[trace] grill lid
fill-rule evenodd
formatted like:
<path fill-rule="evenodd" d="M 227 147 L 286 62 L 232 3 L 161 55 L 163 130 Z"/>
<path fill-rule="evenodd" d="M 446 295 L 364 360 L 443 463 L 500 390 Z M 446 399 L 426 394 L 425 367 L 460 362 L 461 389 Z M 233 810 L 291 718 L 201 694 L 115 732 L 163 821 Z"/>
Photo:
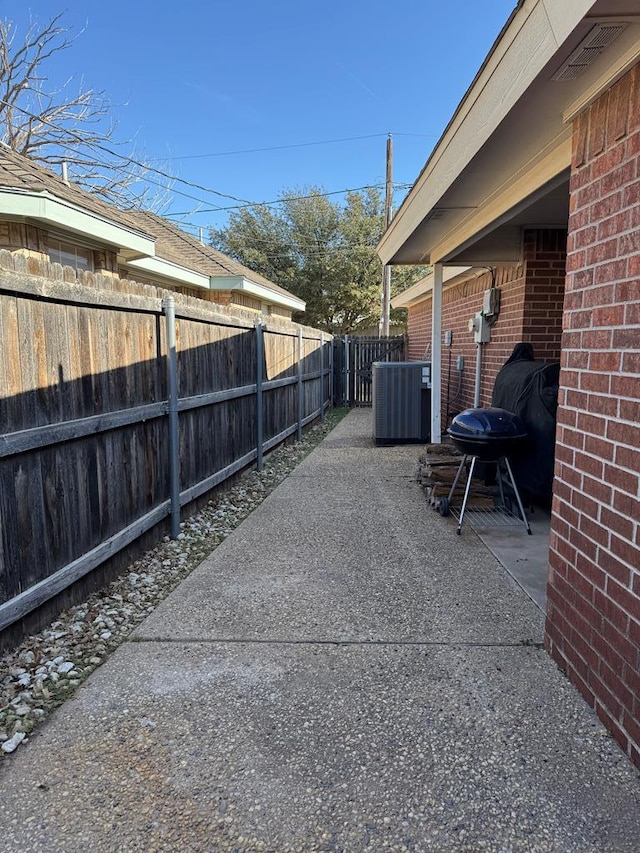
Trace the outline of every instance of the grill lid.
<path fill-rule="evenodd" d="M 487 439 L 524 438 L 528 434 L 518 416 L 504 409 L 493 407 L 488 408 L 475 408 L 467 409 L 455 416 L 447 431 L 451 437 L 470 439 Z"/>

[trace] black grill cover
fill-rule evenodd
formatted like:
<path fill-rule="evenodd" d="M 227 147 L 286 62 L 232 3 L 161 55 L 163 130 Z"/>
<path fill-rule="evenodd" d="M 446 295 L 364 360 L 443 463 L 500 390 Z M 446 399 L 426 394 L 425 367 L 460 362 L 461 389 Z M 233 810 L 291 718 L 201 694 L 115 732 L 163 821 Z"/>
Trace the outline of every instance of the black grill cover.
<path fill-rule="evenodd" d="M 547 501 L 551 499 L 553 478 L 557 402 L 560 364 L 526 360 L 510 360 L 502 368 L 496 378 L 492 399 L 492 406 L 504 408 L 518 415 L 529 437 L 529 451 L 513 461 L 513 472 L 519 487 L 531 497 Z"/>

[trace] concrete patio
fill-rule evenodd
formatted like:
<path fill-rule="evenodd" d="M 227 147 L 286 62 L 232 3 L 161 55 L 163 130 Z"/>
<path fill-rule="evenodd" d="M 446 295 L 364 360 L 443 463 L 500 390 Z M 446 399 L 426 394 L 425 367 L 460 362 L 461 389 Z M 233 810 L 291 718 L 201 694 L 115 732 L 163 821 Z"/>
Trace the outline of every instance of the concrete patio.
<path fill-rule="evenodd" d="M 415 477 L 418 449 L 414 446 L 376 448 L 371 438 L 371 412 L 356 410 L 228 537 L 44 726 L 0 767 L 3 795 L 0 829 L 3 852 L 150 851 L 354 851 L 637 851 L 640 834 L 640 776 L 543 650 L 543 613 L 468 527 L 457 537 L 454 518 L 444 519 L 428 507 Z"/>

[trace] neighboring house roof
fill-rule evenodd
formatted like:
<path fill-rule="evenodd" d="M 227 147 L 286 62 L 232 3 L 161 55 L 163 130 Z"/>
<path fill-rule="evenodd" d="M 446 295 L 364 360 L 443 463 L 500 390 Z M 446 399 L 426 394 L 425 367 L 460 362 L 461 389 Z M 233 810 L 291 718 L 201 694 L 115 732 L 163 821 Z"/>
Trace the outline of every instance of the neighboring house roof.
<path fill-rule="evenodd" d="M 0 213 L 39 222 L 62 232 L 92 238 L 116 250 L 122 263 L 132 269 L 163 278 L 172 283 L 204 288 L 243 291 L 265 302 L 284 306 L 293 310 L 304 311 L 305 303 L 293 294 L 209 246 L 203 244 L 171 222 L 150 212 L 118 209 L 89 192 L 64 180 L 44 167 L 0 144 Z"/>
<path fill-rule="evenodd" d="M 154 253 L 154 239 L 141 230 L 139 223 L 133 221 L 128 212 L 119 210 L 73 184 L 68 184 L 58 176 L 31 160 L 13 151 L 4 144 L 0 144 L 0 214 L 37 222 L 73 234 L 88 236 L 119 251 L 124 258 L 142 257 Z"/>
<path fill-rule="evenodd" d="M 383 263 L 415 263 L 500 264 L 517 262 L 521 256 L 521 232 L 523 227 L 567 227 L 573 118 L 637 62 L 640 54 L 640 13 L 637 0 L 567 0 L 561 3 L 545 0 L 520 0 L 419 176 L 377 247 Z"/>
<path fill-rule="evenodd" d="M 0 142 L 0 189 L 10 188 L 25 192 L 34 191 L 49 192 L 59 198 L 83 208 L 92 213 L 110 220 L 122 226 L 139 230 L 139 226 L 130 212 L 118 209 L 92 194 L 70 182 L 65 182 L 61 177 L 29 158 L 19 154 Z"/>
<path fill-rule="evenodd" d="M 222 289 L 234 289 L 234 280 L 236 284 L 235 289 L 244 289 L 257 295 L 259 290 L 269 291 L 272 295 L 278 295 L 290 305 L 295 310 L 304 310 L 305 303 L 283 288 L 212 247 L 202 243 L 198 239 L 179 228 L 176 224 L 150 212 L 132 212 L 133 216 L 142 228 L 153 234 L 156 239 L 156 256 L 176 264 L 192 267 L 214 280 L 211 285 Z M 237 287 L 242 279 L 246 283 L 244 288 Z"/>

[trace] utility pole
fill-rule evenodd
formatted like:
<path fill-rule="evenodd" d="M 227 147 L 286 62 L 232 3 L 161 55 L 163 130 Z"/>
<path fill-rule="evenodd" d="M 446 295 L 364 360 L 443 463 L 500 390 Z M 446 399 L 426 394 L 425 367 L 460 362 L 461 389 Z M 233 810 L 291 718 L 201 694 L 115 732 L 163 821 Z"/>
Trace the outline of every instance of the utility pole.
<path fill-rule="evenodd" d="M 386 147 L 386 183 L 385 206 L 385 225 L 387 229 L 391 223 L 392 215 L 392 198 L 393 194 L 392 175 L 393 147 L 392 136 L 389 132 Z M 384 338 L 389 336 L 390 301 L 391 279 L 391 268 L 388 264 L 383 267 L 382 288 L 381 334 Z"/>

